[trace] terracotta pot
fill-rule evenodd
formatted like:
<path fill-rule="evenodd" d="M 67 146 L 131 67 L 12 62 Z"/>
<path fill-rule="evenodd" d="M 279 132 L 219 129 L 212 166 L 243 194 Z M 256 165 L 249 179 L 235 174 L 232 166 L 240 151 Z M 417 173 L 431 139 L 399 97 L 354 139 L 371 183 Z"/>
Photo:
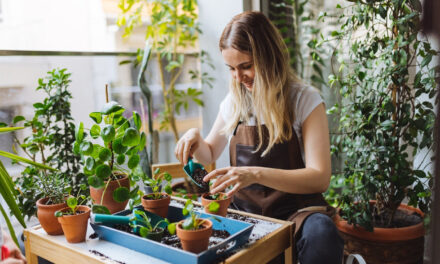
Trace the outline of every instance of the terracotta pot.
<path fill-rule="evenodd" d="M 106 206 L 110 211 L 111 214 L 124 210 L 128 202 L 128 200 L 124 202 L 116 202 L 113 198 L 113 194 L 114 190 L 121 186 L 130 189 L 130 184 L 129 180 L 128 175 L 124 175 L 124 178 L 116 180 L 112 180 L 109 184 L 104 194 L 104 197 L 102 205 Z M 101 205 L 101 200 L 103 193 L 105 187 L 97 189 L 91 186 L 90 187 L 90 195 L 94 202 L 94 204 Z M 104 183 L 107 184 L 107 181 Z"/>
<path fill-rule="evenodd" d="M 63 208 L 67 207 L 67 203 L 54 204 L 46 205 L 45 203 L 47 202 L 48 198 L 41 198 L 43 199 L 39 199 L 36 203 L 37 207 L 37 216 L 40 223 L 43 228 L 46 232 L 47 234 L 52 235 L 59 235 L 63 234 L 63 230 L 56 217 L 54 216 L 55 212 Z"/>
<path fill-rule="evenodd" d="M 184 230 L 181 226 L 184 220 L 179 222 L 176 227 L 176 232 L 181 242 L 183 249 L 187 251 L 195 253 L 199 253 L 207 249 L 209 243 L 209 239 L 212 233 L 212 222 L 207 219 L 200 219 L 205 221 L 204 222 L 199 230 Z"/>
<path fill-rule="evenodd" d="M 206 198 L 211 194 L 207 193 L 203 194 L 201 198 L 201 201 L 204 208 L 204 211 L 207 213 L 213 214 L 225 217 L 227 213 L 227 210 L 231 202 L 231 198 L 233 197 L 228 197 L 225 195 L 227 194 L 222 192 L 220 193 L 221 197 L 226 197 L 225 199 L 215 200 L 210 199 Z M 213 212 L 209 211 L 209 206 L 212 201 L 213 203 L 213 201 L 217 202 L 220 206 L 217 212 Z"/>
<path fill-rule="evenodd" d="M 172 184 L 172 191 L 173 191 L 172 195 L 174 196 L 181 197 L 187 199 L 191 199 L 197 201 L 198 199 L 204 192 L 202 189 L 197 186 L 193 184 L 192 186 L 195 188 L 195 192 L 189 191 L 186 187 L 186 186 L 185 182 L 178 182 Z M 185 194 L 181 194 L 183 193 L 176 191 L 179 189 L 183 189 L 187 191 L 187 193 Z"/>
<path fill-rule="evenodd" d="M 142 205 L 145 210 L 158 215 L 164 218 L 166 218 L 168 214 L 168 210 L 170 202 L 171 199 L 169 195 L 165 193 L 160 194 L 166 198 L 157 199 L 159 200 L 147 199 L 147 197 L 152 194 L 143 195 L 142 200 L 141 199 Z"/>
<path fill-rule="evenodd" d="M 396 228 L 374 228 L 374 232 L 370 232 L 361 227 L 354 227 L 338 215 L 335 222 L 338 229 L 345 242 L 344 249 L 344 255 L 357 253 L 363 256 L 367 263 L 372 264 L 378 263 L 385 264 L 398 264 L 423 263 L 424 243 L 424 239 L 425 231 L 423 221 L 415 225 L 406 227 Z M 400 210 L 410 213 L 416 212 L 423 217 L 424 215 L 420 210 L 407 205 L 401 204 L 399 207 Z"/>
<path fill-rule="evenodd" d="M 66 239 L 69 243 L 77 243 L 85 241 L 88 223 L 88 220 L 90 216 L 90 208 L 87 206 L 79 206 L 77 210 L 83 212 L 75 215 L 65 215 L 61 217 L 58 217 L 58 220 L 61 225 L 65 235 Z M 65 211 L 71 208 L 65 208 L 60 211 Z"/>

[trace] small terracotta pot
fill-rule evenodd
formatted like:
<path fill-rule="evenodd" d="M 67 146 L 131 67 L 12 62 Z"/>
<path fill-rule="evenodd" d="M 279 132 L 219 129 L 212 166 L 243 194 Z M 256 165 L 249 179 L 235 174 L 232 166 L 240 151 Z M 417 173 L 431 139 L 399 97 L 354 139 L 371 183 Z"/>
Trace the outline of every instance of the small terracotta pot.
<path fill-rule="evenodd" d="M 182 224 L 184 220 L 180 221 L 176 226 L 176 232 L 182 244 L 182 248 L 186 251 L 192 252 L 197 254 L 208 249 L 209 239 L 212 233 L 212 222 L 207 219 L 199 219 L 204 221 L 200 229 L 196 230 L 186 230 L 182 228 Z"/>
<path fill-rule="evenodd" d="M 146 198 L 151 194 L 144 195 L 141 200 L 142 204 L 142 205 L 145 210 L 158 215 L 164 218 L 166 218 L 168 214 L 169 205 L 171 199 L 169 195 L 165 193 L 160 194 L 166 197 L 156 200 Z"/>
<path fill-rule="evenodd" d="M 37 216 L 40 223 L 43 228 L 46 232 L 47 234 L 52 235 L 59 235 L 63 234 L 63 232 L 62 228 L 54 214 L 55 214 L 55 212 L 62 209 L 63 208 L 67 207 L 67 203 L 54 204 L 46 205 L 45 203 L 47 202 L 48 198 L 41 198 L 43 199 L 39 199 L 36 203 L 37 207 Z"/>
<path fill-rule="evenodd" d="M 124 202 L 116 202 L 113 198 L 113 194 L 114 190 L 115 190 L 121 186 L 130 189 L 130 184 L 129 180 L 128 175 L 124 175 L 124 178 L 110 181 L 110 182 L 104 194 L 104 197 L 102 205 L 106 206 L 110 211 L 111 214 L 124 210 L 128 202 L 128 200 Z M 103 193 L 105 187 L 97 189 L 91 186 L 90 187 L 90 195 L 94 202 L 94 204 L 101 205 L 101 200 Z M 106 180 L 105 185 L 108 184 Z"/>
<path fill-rule="evenodd" d="M 226 197 L 228 198 L 218 200 L 214 200 L 206 198 L 210 195 L 210 193 L 206 193 L 202 195 L 201 200 L 203 206 L 206 213 L 214 214 L 217 215 L 225 217 L 227 213 L 227 210 L 231 202 L 231 198 L 233 197 L 227 197 L 226 193 L 221 192 L 220 194 L 222 197 Z M 218 203 L 220 206 L 217 212 L 213 212 L 209 211 L 209 206 L 211 202 L 215 202 L 214 201 Z"/>
<path fill-rule="evenodd" d="M 82 213 L 74 215 L 65 215 L 61 217 L 58 217 L 58 221 L 61 225 L 65 235 L 66 239 L 69 243 L 77 243 L 85 241 L 88 223 L 88 220 L 90 216 L 90 208 L 87 206 L 78 206 L 78 211 L 84 212 Z M 59 211 L 65 211 L 71 208 L 64 208 Z"/>

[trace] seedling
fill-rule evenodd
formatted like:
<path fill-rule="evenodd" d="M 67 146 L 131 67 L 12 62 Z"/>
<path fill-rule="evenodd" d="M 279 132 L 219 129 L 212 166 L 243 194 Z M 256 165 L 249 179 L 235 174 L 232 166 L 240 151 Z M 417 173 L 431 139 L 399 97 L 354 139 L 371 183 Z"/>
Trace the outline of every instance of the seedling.
<path fill-rule="evenodd" d="M 168 219 L 164 218 L 166 219 L 159 221 L 153 226 L 151 222 L 151 218 L 148 217 L 144 211 L 135 209 L 134 212 L 132 220 L 131 218 L 129 224 L 133 229 L 138 231 L 139 235 L 145 238 L 151 233 L 158 233 L 163 232 L 163 228 L 159 226 L 161 225 L 159 224 L 166 223 L 167 225 L 171 223 L 169 223 Z"/>
<path fill-rule="evenodd" d="M 56 211 L 55 213 L 55 217 L 61 217 L 64 215 L 76 215 L 78 209 L 81 204 L 85 201 L 86 201 L 86 197 L 83 195 L 81 195 L 82 202 L 78 204 L 78 199 L 75 197 L 69 197 L 67 200 L 68 210 L 64 211 Z"/>
<path fill-rule="evenodd" d="M 172 190 L 171 185 L 172 176 L 167 172 L 160 173 L 160 169 L 158 167 L 154 172 L 154 177 L 150 179 L 147 179 L 143 182 L 147 185 L 152 188 L 152 193 L 147 195 L 147 197 L 153 199 L 153 200 L 157 200 L 162 198 L 162 193 L 164 192 L 170 195 L 172 194 Z M 164 180 L 166 182 L 164 186 L 163 185 Z"/>

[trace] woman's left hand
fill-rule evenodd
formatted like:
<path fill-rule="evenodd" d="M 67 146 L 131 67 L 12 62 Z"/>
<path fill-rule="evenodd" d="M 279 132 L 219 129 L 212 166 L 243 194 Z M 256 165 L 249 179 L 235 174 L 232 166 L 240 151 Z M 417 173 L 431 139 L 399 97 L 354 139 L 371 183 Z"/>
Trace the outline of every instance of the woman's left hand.
<path fill-rule="evenodd" d="M 228 167 L 214 170 L 205 176 L 203 180 L 207 182 L 212 179 L 216 178 L 216 180 L 211 187 L 210 193 L 214 194 L 221 191 L 230 186 L 233 185 L 233 188 L 227 193 L 228 197 L 232 196 L 236 192 L 241 189 L 250 185 L 257 182 L 257 176 L 255 167 Z"/>

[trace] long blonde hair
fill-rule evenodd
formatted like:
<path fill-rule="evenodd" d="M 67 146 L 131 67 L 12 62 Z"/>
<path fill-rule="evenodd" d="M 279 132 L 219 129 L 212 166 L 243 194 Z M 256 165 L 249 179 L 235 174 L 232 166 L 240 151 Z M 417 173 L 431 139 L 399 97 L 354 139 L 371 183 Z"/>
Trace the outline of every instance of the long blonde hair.
<path fill-rule="evenodd" d="M 263 146 L 263 132 L 261 126 L 263 119 L 268 130 L 267 147 L 261 155 L 266 155 L 275 144 L 289 140 L 292 136 L 294 118 L 292 97 L 296 94 L 293 83 L 300 83 L 289 64 L 289 55 L 287 47 L 277 29 L 263 13 L 251 11 L 253 12 L 245 12 L 235 16 L 224 29 L 219 42 L 220 50 L 232 48 L 252 56 L 255 74 L 252 91 L 248 91 L 243 85 L 232 79 L 230 86 L 230 91 L 232 95 L 232 118 L 228 121 L 223 131 L 230 134 L 236 128 L 238 121 L 249 122 L 249 114 L 253 110 L 258 130 L 259 143 L 257 151 Z"/>

